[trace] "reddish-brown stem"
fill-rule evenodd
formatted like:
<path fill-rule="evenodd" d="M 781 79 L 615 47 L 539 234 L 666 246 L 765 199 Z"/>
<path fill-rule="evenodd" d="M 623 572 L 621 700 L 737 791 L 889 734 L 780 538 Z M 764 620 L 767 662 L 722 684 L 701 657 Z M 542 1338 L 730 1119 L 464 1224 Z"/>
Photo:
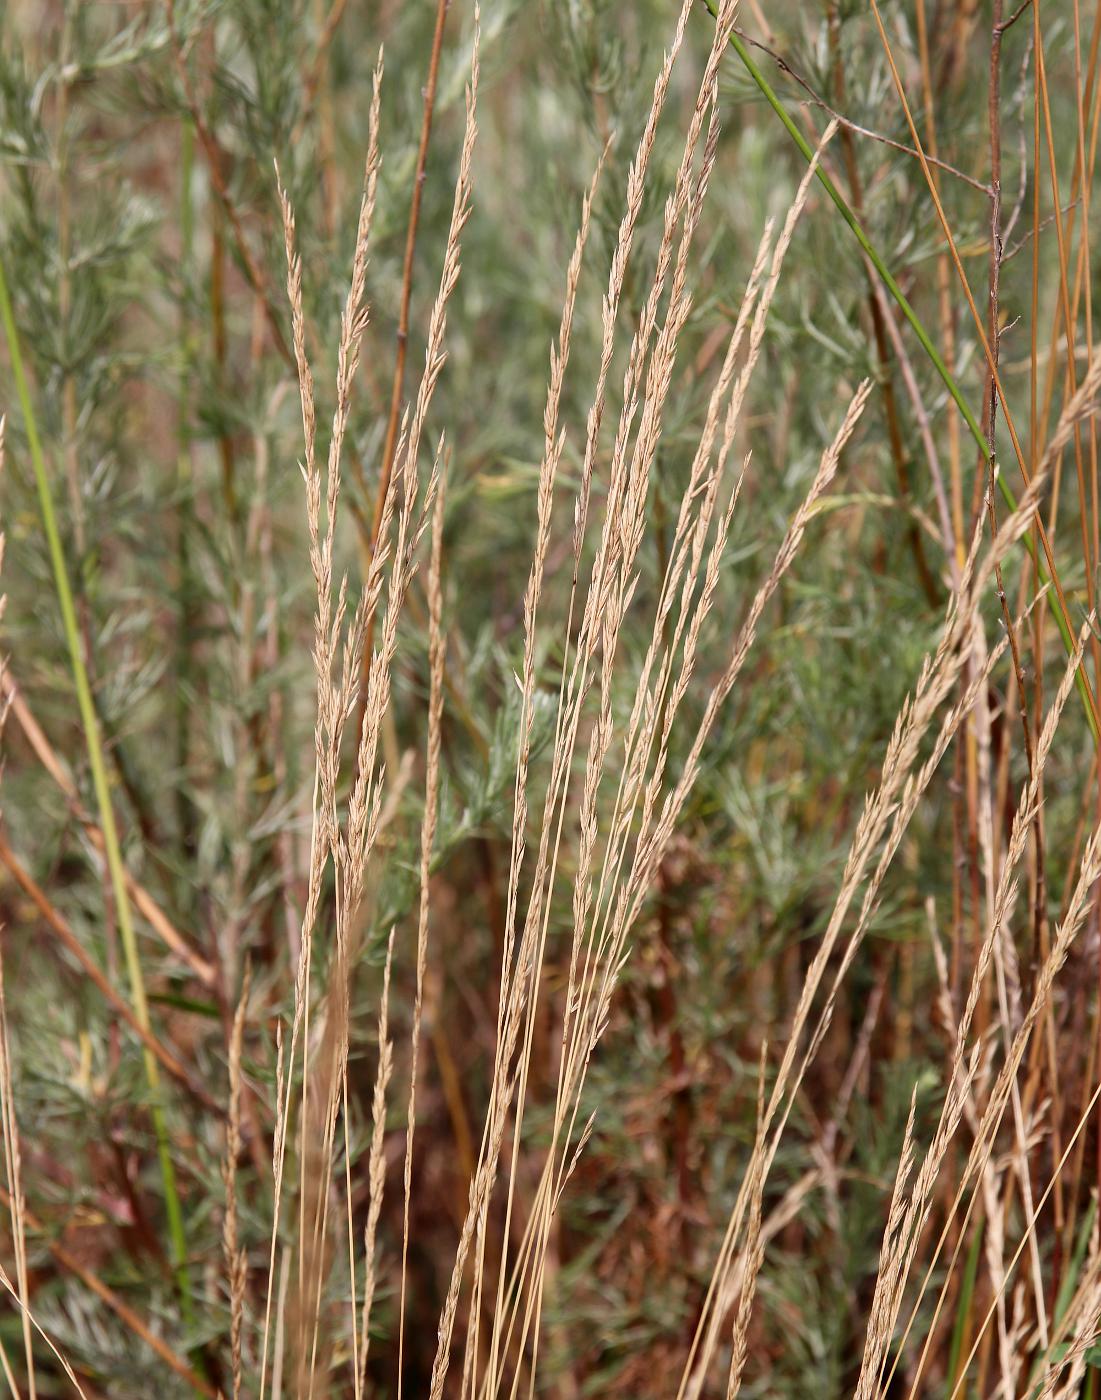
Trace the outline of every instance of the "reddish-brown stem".
<path fill-rule="evenodd" d="M 396 341 L 396 350 L 388 419 L 370 534 L 367 544 L 365 568 L 369 569 L 377 545 L 396 452 L 401 413 L 416 243 L 437 86 L 443 35 L 449 0 L 437 0 L 435 24 L 425 87 L 421 129 L 404 250 L 402 285 Z M 363 669 L 359 711 L 356 733 L 360 731 L 373 650 L 373 619 L 368 629 L 363 652 Z"/>
<path fill-rule="evenodd" d="M 166 1364 L 200 1395 L 216 1400 L 218 1392 L 198 1374 L 152 1330 L 140 1315 L 71 1252 L 54 1239 L 44 1238 L 43 1243 L 61 1267 L 74 1276 L 112 1310 L 124 1325 L 145 1342 L 156 1354 Z M 25 1219 L 32 1229 L 43 1233 L 43 1226 L 29 1209 L 25 1209 Z M 0 1204 L 7 1210 L 11 1205 L 11 1198 L 6 1190 L 0 1185 Z"/>
<path fill-rule="evenodd" d="M 230 197 L 223 167 L 221 150 L 201 111 L 176 28 L 174 0 L 167 0 L 167 12 L 173 58 L 187 109 L 204 155 L 213 189 L 230 225 L 236 247 L 250 285 L 261 298 L 274 345 L 283 359 L 293 367 L 294 361 L 286 341 L 265 276 L 249 244 L 237 209 Z"/>
<path fill-rule="evenodd" d="M 179 1081 L 200 1105 L 219 1116 L 224 1116 L 224 1110 L 194 1077 L 185 1066 L 153 1033 L 142 1026 L 126 1001 L 115 990 L 94 960 L 85 949 L 71 927 L 20 861 L 4 836 L 0 833 L 0 860 L 38 911 L 45 923 L 75 959 L 115 1013 L 124 1020 L 170 1075 Z"/>
<path fill-rule="evenodd" d="M 8 668 L 0 672 L 0 695 L 10 705 L 12 714 L 36 757 L 62 792 L 73 815 L 100 856 L 104 856 L 105 844 L 102 830 L 84 809 L 75 785 L 63 767 L 56 753 L 31 713 Z M 213 987 L 215 980 L 214 968 L 181 935 L 146 890 L 127 869 L 124 874 L 127 890 L 135 906 L 165 944 L 189 966 L 193 974 L 207 987 Z"/>

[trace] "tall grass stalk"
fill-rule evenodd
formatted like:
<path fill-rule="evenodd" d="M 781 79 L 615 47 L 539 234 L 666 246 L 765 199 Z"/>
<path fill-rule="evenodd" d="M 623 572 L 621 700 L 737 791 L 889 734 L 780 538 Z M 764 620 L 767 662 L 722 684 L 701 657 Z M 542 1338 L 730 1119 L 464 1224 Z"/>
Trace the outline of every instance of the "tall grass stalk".
<path fill-rule="evenodd" d="M 115 912 L 123 943 L 135 1016 L 144 1032 L 151 1033 L 144 976 L 137 941 L 95 707 L 83 658 L 75 607 L 56 516 L 50 482 L 26 374 L 3 261 L 0 256 L 0 312 L 22 414 L 69 657 L 87 757 L 95 791 Z M 156 1057 L 145 1043 L 142 1052 L 150 1099 L 150 1111 L 156 1138 L 173 1265 L 185 1318 L 192 1318 L 191 1292 L 184 1224 L 164 1110 L 163 1093 Z"/>
<path fill-rule="evenodd" d="M 984 461 L 993 463 L 994 452 L 955 377 L 949 370 L 934 341 L 844 196 L 820 162 L 816 169 L 816 177 L 908 323 L 959 411 Z M 787 111 L 739 34 L 731 31 L 729 44 L 800 152 L 809 162 L 815 151 Z M 1095 744 L 1101 749 L 1101 726 L 1094 697 L 1084 668 L 1080 668 L 1076 682 Z M 1051 584 L 1057 577 L 1046 538 L 1042 538 L 1047 562 L 1041 559 L 1031 532 L 1023 537 L 1043 585 Z M 1073 631 L 1061 590 L 1057 588 L 1055 619 L 1067 654 L 1073 649 Z M 994 474 L 1000 494 L 1010 512 L 1017 510 L 1017 498 L 1006 479 L 1004 471 L 998 469 Z M 716 0 L 703 0 L 713 17 L 718 15 Z M 1037 515 L 1037 525 L 1042 535 L 1043 527 Z"/>

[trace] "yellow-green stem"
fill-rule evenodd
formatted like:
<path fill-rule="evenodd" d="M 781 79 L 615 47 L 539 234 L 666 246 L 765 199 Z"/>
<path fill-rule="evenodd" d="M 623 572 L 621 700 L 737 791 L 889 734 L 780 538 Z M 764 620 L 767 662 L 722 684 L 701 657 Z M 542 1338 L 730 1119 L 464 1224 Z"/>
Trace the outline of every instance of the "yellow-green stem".
<path fill-rule="evenodd" d="M 958 385 L 921 321 L 835 183 L 819 162 L 815 172 L 818 180 L 854 236 L 865 255 L 909 324 L 961 415 L 985 460 L 991 460 L 992 449 Z M 808 163 L 815 155 L 812 147 L 786 110 L 738 34 L 732 33 L 730 43 L 752 79 Z M 1096 721 L 1084 669 L 1080 664 L 1075 677 L 1094 743 L 1101 746 L 1101 732 Z M 1067 654 L 1073 654 L 1075 638 L 1060 599 L 1056 598 L 1052 611 Z M 1044 585 L 1051 581 L 1032 533 L 1022 537 Z M 1017 510 L 1017 500 L 1002 471 L 995 471 L 995 478 L 1004 501 L 1010 511 Z M 702 0 L 713 17 L 717 17 L 716 0 Z"/>
<path fill-rule="evenodd" d="M 3 262 L 0 255 L 0 312 L 25 429 L 67 645 L 98 810 L 116 915 L 124 949 L 134 1013 L 143 1029 L 150 1030 L 146 993 L 94 703 L 82 654 L 76 612 L 53 501 L 52 492 L 29 390 Z M 185 1319 L 192 1319 L 191 1298 L 182 1214 L 168 1139 L 157 1063 L 151 1052 L 143 1046 L 143 1056 L 164 1191 L 165 1205 L 175 1273 Z"/>

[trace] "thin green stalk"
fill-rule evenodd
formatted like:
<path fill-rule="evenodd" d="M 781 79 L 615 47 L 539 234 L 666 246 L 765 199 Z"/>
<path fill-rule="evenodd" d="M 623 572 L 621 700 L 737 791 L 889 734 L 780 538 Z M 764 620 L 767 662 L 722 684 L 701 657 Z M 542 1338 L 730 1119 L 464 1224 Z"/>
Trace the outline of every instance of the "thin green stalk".
<path fill-rule="evenodd" d="M 984 1222 L 980 1214 L 975 1222 L 973 1235 L 965 1265 L 951 1341 L 947 1373 L 948 1381 L 952 1386 L 958 1382 L 958 1372 L 968 1320 L 973 1302 L 984 1228 Z M 960 1400 L 966 1400 L 966 1382 L 960 1396 Z"/>
<path fill-rule="evenodd" d="M 1080 1228 L 1074 1252 L 1056 1298 L 1052 1319 L 1055 1337 L 1059 1336 L 1064 1330 L 1062 1325 L 1082 1279 L 1097 1210 L 1097 1202 L 1094 1198 Z M 1052 1366 L 1062 1361 L 1070 1347 L 1065 1339 L 1055 1343 L 1037 1356 L 1032 1363 L 1025 1393 L 1030 1397 L 1038 1396 L 1042 1391 L 1041 1380 Z M 1095 1374 L 1091 1366 L 1090 1373 Z"/>
<path fill-rule="evenodd" d="M 957 407 L 984 459 L 990 462 L 992 449 L 958 385 L 921 321 L 847 202 L 820 162 L 816 168 L 816 176 L 907 321 Z M 731 33 L 730 43 L 752 79 L 806 160 L 810 163 L 815 152 L 786 110 L 738 34 Z M 1095 718 L 1084 670 L 1080 664 L 1075 680 L 1085 709 L 1087 722 L 1095 742 L 1101 747 L 1101 732 Z M 1053 612 L 1067 655 L 1072 655 L 1076 639 L 1058 598 Z M 1051 583 L 1051 579 L 1031 534 L 1026 534 L 1023 539 L 1043 584 Z M 1017 500 L 1002 471 L 994 474 L 1003 500 L 1010 511 L 1017 510 Z M 717 17 L 716 0 L 702 0 L 712 17 Z"/>
<path fill-rule="evenodd" d="M 126 959 L 135 1016 L 144 1030 L 150 1030 L 146 993 L 94 704 L 82 655 L 77 618 L 43 452 L 29 390 L 3 262 L 0 255 L 0 311 L 27 438 L 69 654 L 79 710 L 97 803 L 112 891 Z M 182 1214 L 169 1145 L 158 1067 L 152 1052 L 143 1047 L 144 1066 L 150 1093 L 152 1119 L 157 1142 L 174 1267 L 185 1320 L 193 1319 Z"/>

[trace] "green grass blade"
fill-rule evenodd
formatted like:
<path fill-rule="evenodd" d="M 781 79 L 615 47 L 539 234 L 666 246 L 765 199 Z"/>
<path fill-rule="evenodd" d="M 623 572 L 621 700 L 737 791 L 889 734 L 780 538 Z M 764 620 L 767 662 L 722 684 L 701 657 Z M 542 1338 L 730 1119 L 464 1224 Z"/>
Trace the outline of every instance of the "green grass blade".
<path fill-rule="evenodd" d="M 1065 1271 L 1053 1312 L 1053 1320 L 1056 1327 L 1061 1323 L 1072 1300 L 1080 1278 L 1092 1234 L 1097 1208 L 1097 1202 L 1095 1198 L 1090 1204 L 1078 1233 L 1078 1236 L 1069 1266 Z"/>
<path fill-rule="evenodd" d="M 926 329 L 846 200 L 820 162 L 814 173 L 910 326 L 964 420 L 985 461 L 991 460 L 992 449 L 958 384 L 948 368 Z M 814 150 L 787 111 L 738 34 L 732 33 L 729 42 L 757 87 L 807 161 L 813 158 Z M 1075 678 L 1093 740 L 1101 747 L 1101 734 L 1095 718 L 1084 670 L 1080 664 Z M 1067 655 L 1073 654 L 1075 639 L 1068 620 L 1058 602 L 1052 609 Z M 1023 539 L 1043 584 L 1051 583 L 1050 577 L 1031 534 L 1026 534 Z M 994 474 L 1002 497 L 1009 511 L 1017 510 L 1017 498 L 999 470 Z M 716 0 L 703 0 L 712 17 L 717 17 Z"/>
<path fill-rule="evenodd" d="M 76 612 L 53 501 L 51 487 L 30 394 L 3 261 L 0 256 L 0 312 L 25 429 L 71 665 L 78 706 L 96 798 L 113 897 L 126 960 L 132 1003 L 140 1026 L 149 1030 L 147 999 L 95 709 L 81 648 Z M 142 1047 L 158 1152 L 174 1268 L 185 1318 L 192 1320 L 191 1298 L 183 1220 L 167 1132 L 157 1063 L 148 1048 Z"/>
<path fill-rule="evenodd" d="M 972 1240 L 967 1255 L 953 1327 L 947 1373 L 949 1385 L 956 1385 L 959 1379 L 958 1372 L 968 1317 L 972 1306 L 984 1231 L 984 1222 L 980 1216 L 976 1221 Z M 965 1400 L 967 1390 L 965 1385 L 959 1392 L 959 1400 Z"/>

